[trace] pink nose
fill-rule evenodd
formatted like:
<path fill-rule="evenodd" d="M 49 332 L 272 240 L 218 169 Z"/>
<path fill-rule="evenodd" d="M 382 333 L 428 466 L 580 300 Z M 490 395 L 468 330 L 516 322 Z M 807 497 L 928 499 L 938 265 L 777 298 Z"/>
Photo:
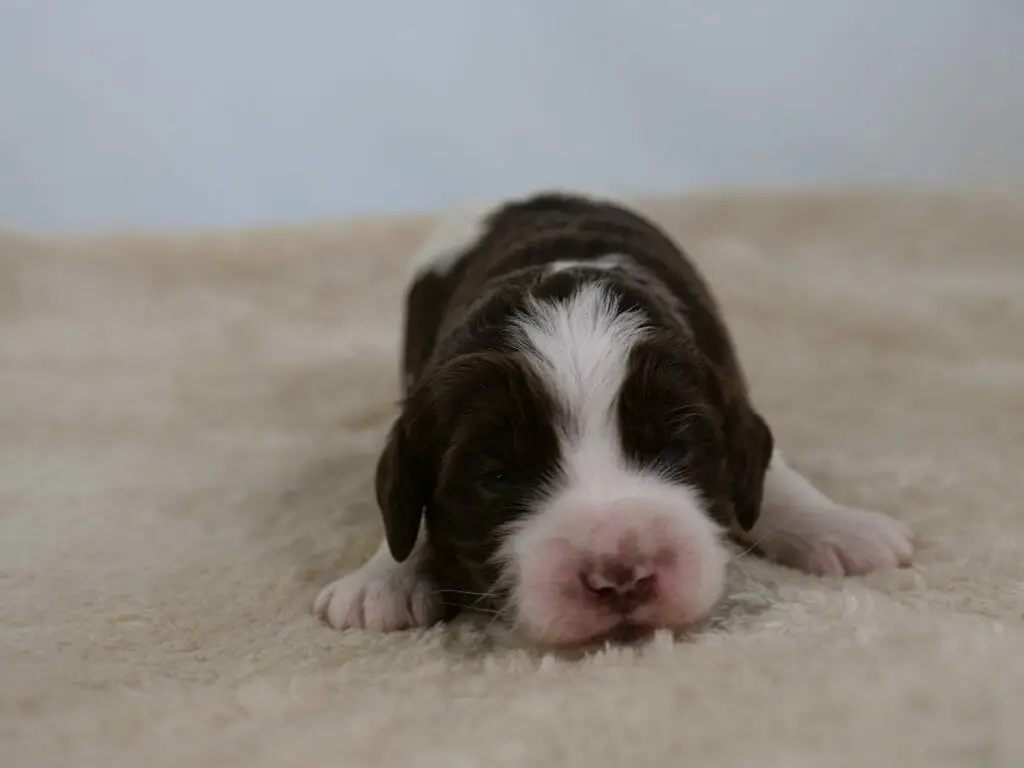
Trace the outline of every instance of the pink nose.
<path fill-rule="evenodd" d="M 629 565 L 616 560 L 606 560 L 593 563 L 580 570 L 580 580 L 590 595 L 606 607 L 617 612 L 628 613 L 654 598 L 657 586 L 657 577 L 652 569 L 645 566 Z"/>

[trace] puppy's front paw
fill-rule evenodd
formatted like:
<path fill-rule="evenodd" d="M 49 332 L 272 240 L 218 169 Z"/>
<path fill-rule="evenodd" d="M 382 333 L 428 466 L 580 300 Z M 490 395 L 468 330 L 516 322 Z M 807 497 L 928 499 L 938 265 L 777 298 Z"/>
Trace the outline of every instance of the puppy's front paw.
<path fill-rule="evenodd" d="M 781 563 L 816 575 L 827 576 L 861 575 L 875 570 L 910 566 L 914 553 L 913 536 L 910 528 L 900 521 L 881 513 L 836 504 L 800 515 L 799 524 L 775 531 L 759 544 L 767 556 Z"/>
<path fill-rule="evenodd" d="M 423 576 L 399 565 L 390 568 L 378 569 L 365 567 L 330 584 L 321 590 L 314 604 L 314 612 L 332 627 L 339 629 L 362 629 L 380 632 L 390 632 L 431 625 L 441 618 L 441 604 L 430 583 Z"/>

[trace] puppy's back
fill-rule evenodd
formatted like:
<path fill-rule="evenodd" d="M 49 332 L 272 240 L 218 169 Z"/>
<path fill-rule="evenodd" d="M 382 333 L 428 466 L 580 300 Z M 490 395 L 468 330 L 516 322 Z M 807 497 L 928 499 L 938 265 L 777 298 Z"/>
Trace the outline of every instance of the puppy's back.
<path fill-rule="evenodd" d="M 488 231 L 491 215 L 495 210 L 494 204 L 482 204 L 462 208 L 447 216 L 428 236 L 413 259 L 413 272 L 405 295 L 402 369 L 403 387 L 406 393 L 420 377 L 432 353 L 441 326 L 447 313 L 453 293 L 463 277 L 467 255 Z"/>
<path fill-rule="evenodd" d="M 406 390 L 422 375 L 444 330 L 458 324 L 467 307 L 480 297 L 488 281 L 515 271 L 544 265 L 556 269 L 585 264 L 594 266 L 618 264 L 618 258 L 632 261 L 655 280 L 657 290 L 668 290 L 691 328 L 702 351 L 743 392 L 747 387 L 732 342 L 716 302 L 703 277 L 678 244 L 653 222 L 621 205 L 571 193 L 548 192 L 503 204 L 463 209 L 450 218 L 426 241 L 417 259 L 417 269 L 406 295 L 403 374 Z"/>

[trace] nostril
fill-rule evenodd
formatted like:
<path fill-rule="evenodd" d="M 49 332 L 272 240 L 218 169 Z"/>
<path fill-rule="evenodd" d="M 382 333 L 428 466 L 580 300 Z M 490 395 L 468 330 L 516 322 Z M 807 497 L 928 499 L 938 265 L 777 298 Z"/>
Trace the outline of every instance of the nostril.
<path fill-rule="evenodd" d="M 638 602 L 644 602 L 650 599 L 654 595 L 656 584 L 656 577 L 652 572 L 637 579 L 631 586 L 630 593 Z"/>
<path fill-rule="evenodd" d="M 614 590 L 621 591 L 629 590 L 637 580 L 639 575 L 638 571 L 635 567 L 619 563 L 613 563 L 605 566 L 601 575 L 603 581 Z"/>
<path fill-rule="evenodd" d="M 648 569 L 615 563 L 601 568 L 586 569 L 580 572 L 580 581 L 587 590 L 601 602 L 619 610 L 628 610 L 648 600 L 653 596 L 656 586 L 656 575 Z"/>
<path fill-rule="evenodd" d="M 595 588 L 591 585 L 588 584 L 590 591 L 603 601 L 611 600 L 620 594 L 619 590 L 614 587 L 601 587 Z"/>

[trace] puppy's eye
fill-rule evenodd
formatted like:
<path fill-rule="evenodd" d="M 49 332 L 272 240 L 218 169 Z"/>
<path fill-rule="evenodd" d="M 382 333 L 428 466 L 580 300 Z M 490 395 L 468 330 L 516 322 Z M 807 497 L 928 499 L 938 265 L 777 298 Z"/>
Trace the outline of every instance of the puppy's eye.
<path fill-rule="evenodd" d="M 686 462 L 689 457 L 690 452 L 688 446 L 680 442 L 675 441 L 667 444 L 659 454 L 658 458 L 658 462 L 668 468 L 679 468 Z"/>
<path fill-rule="evenodd" d="M 510 475 L 503 470 L 498 469 L 486 471 L 478 477 L 478 482 L 484 489 L 492 492 L 496 492 L 507 488 L 512 482 Z"/>

